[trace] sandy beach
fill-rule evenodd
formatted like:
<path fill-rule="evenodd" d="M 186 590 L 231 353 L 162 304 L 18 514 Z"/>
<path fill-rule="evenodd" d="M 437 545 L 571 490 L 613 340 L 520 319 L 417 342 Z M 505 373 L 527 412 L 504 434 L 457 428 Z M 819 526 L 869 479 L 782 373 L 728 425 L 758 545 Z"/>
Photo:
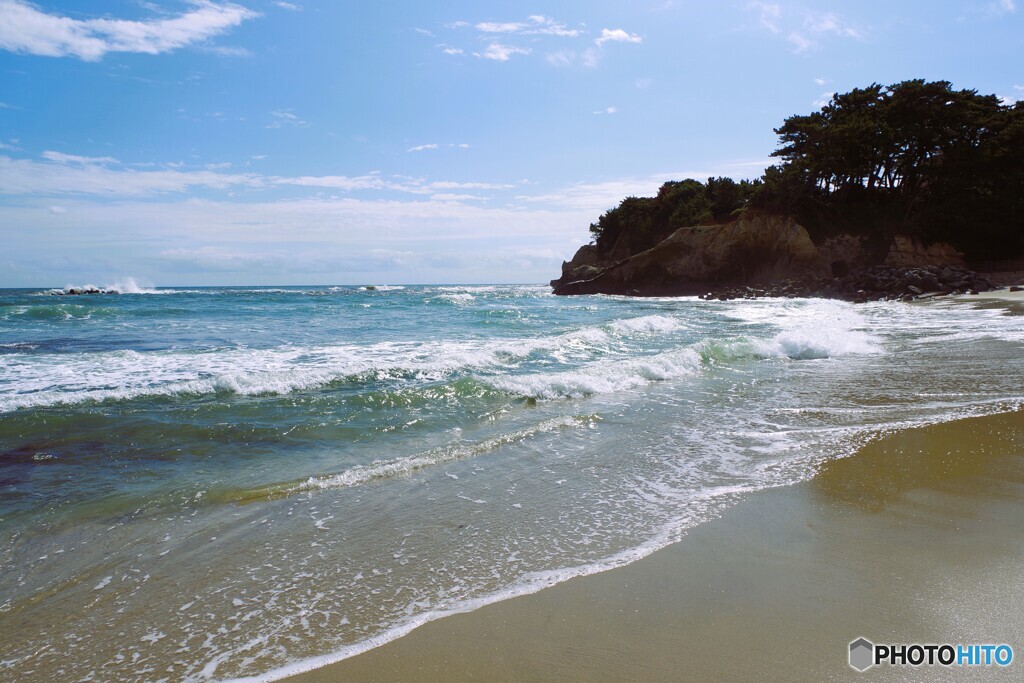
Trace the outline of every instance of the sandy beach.
<path fill-rule="evenodd" d="M 602 680 L 895 680 L 1020 680 L 1020 661 L 1005 668 L 875 668 L 861 675 L 847 666 L 847 643 L 861 635 L 876 642 L 1008 643 L 1019 653 L 1024 639 L 1024 536 L 1019 525 L 1024 509 L 1024 413 L 1011 413 L 917 428 L 880 437 L 851 457 L 825 464 L 814 479 L 794 486 L 757 492 L 715 520 L 692 530 L 682 541 L 627 567 L 569 581 L 553 588 L 430 623 L 401 639 L 331 666 L 292 678 L 293 682 L 428 680 Z"/>

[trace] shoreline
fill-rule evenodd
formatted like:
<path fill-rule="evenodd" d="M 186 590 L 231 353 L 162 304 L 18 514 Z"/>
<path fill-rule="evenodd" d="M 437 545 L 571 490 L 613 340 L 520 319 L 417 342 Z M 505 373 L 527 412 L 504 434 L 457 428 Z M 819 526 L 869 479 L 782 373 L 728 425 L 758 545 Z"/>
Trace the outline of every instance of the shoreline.
<path fill-rule="evenodd" d="M 824 463 L 814 478 L 794 485 L 754 492 L 719 517 L 689 530 L 683 539 L 626 566 L 574 578 L 545 589 L 428 622 L 397 639 L 332 664 L 283 679 L 297 683 L 349 680 L 624 680 L 640 676 L 650 681 L 694 678 L 847 679 L 858 674 L 846 666 L 845 646 L 859 635 L 880 642 L 1007 642 L 1019 652 L 1024 642 L 1024 569 L 1016 560 L 1024 554 L 1024 535 L 1014 525 L 1024 511 L 1024 411 L 917 427 L 881 437 L 847 458 Z M 884 667 L 873 670 L 872 680 L 896 680 L 908 670 Z M 966 668 L 928 672 L 954 681 L 980 673 Z M 1014 676 L 1016 662 L 1001 673 L 1007 681 Z"/>

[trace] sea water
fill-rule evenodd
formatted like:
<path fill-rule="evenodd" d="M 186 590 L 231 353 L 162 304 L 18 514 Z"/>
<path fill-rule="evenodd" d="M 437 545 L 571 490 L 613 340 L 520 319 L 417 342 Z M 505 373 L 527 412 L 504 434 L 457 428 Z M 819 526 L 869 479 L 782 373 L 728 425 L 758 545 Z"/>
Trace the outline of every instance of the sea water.
<path fill-rule="evenodd" d="M 711 518 L 749 492 L 807 479 L 822 461 L 851 454 L 858 446 L 888 430 L 1019 408 L 1024 400 L 1024 317 L 997 301 L 962 298 L 909 304 L 790 299 L 708 302 L 691 298 L 553 297 L 545 286 L 456 286 L 146 289 L 133 286 L 116 295 L 60 296 L 38 290 L 0 290 L 0 677 L 11 680 L 178 681 L 250 677 L 266 681 L 367 650 L 430 620 L 639 559 Z"/>

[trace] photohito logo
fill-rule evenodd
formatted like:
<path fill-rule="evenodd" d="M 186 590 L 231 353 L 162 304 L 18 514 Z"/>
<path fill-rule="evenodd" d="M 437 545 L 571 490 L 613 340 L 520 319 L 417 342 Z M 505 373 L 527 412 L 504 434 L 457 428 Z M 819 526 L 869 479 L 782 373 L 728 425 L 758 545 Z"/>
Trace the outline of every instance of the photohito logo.
<path fill-rule="evenodd" d="M 995 665 L 1003 667 L 1010 665 L 1013 659 L 1013 648 L 1006 644 L 899 644 L 877 645 L 863 637 L 860 637 L 849 643 L 849 666 L 860 672 L 865 671 L 876 665 L 885 664 L 892 666 L 990 666 Z"/>

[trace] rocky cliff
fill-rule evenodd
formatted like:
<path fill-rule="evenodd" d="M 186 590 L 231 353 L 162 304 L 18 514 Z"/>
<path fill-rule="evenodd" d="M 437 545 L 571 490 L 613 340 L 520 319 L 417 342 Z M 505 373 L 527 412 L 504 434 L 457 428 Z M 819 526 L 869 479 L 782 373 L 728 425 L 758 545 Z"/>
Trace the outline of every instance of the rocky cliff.
<path fill-rule="evenodd" d="M 883 256 L 868 247 L 862 238 L 842 234 L 815 246 L 805 229 L 790 217 L 764 214 L 745 214 L 731 223 L 680 228 L 650 249 L 615 260 L 602 259 L 593 245 L 581 247 L 571 261 L 563 262 L 562 277 L 551 282 L 555 294 L 570 294 L 689 295 L 705 293 L 710 288 L 767 283 L 795 277 L 814 276 L 845 276 L 849 270 L 882 263 L 903 266 L 963 263 L 961 254 L 947 245 L 923 245 L 907 237 L 897 236 Z"/>

